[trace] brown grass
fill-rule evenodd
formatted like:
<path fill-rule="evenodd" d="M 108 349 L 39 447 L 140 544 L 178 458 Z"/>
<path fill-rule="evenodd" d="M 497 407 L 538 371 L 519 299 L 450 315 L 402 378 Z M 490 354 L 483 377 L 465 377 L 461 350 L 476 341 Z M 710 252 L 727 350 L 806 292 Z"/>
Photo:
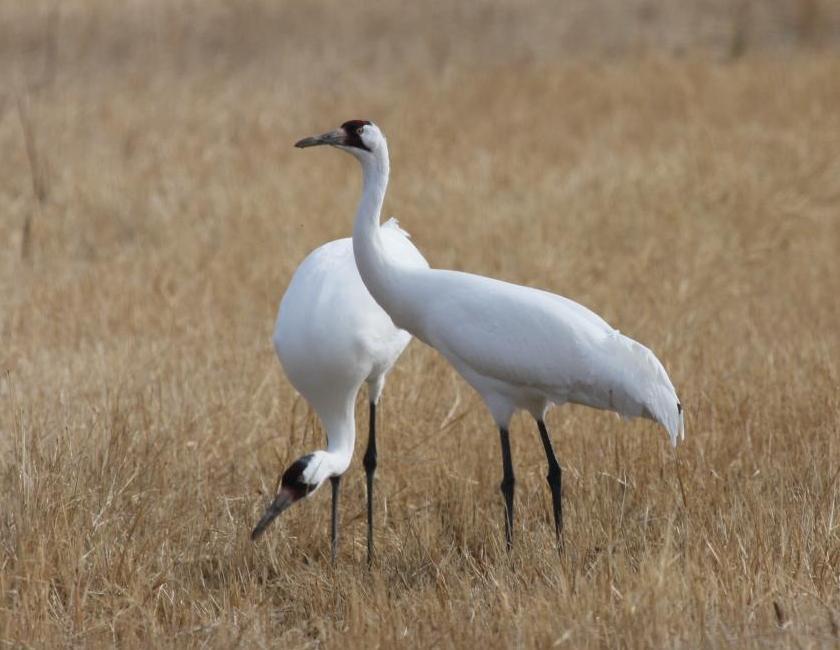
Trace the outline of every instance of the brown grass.
<path fill-rule="evenodd" d="M 808 2 L 801 15 L 786 9 L 772 20 L 754 5 L 748 46 L 729 64 L 732 10 L 711 1 L 609 12 L 610 3 L 569 6 L 556 14 L 540 2 L 456 9 L 441 3 L 355 8 L 327 0 L 303 4 L 184 2 L 117 3 L 74 1 L 1 5 L 0 186 L 0 641 L 11 646 L 275 647 L 836 647 L 840 642 L 840 156 L 840 70 L 827 3 Z M 269 342 L 277 302 L 295 266 L 315 244 L 349 233 L 360 181 L 355 162 L 335 152 L 295 152 L 293 140 L 355 117 L 371 117 L 390 135 L 394 173 L 386 211 L 397 215 L 432 262 L 555 290 L 586 304 L 658 352 L 688 409 L 687 440 L 674 454 L 661 429 L 581 408 L 556 408 L 548 419 L 565 473 L 567 553 L 554 553 L 543 455 L 531 421 L 516 419 L 512 443 L 519 481 L 516 550 L 503 552 L 497 433 L 478 398 L 433 351 L 415 342 L 393 373 L 382 404 L 376 565 L 365 569 L 364 482 L 359 457 L 345 479 L 342 546 L 337 567 L 329 566 L 328 490 L 286 513 L 259 544 L 247 535 L 285 463 L 322 443 L 318 427 L 280 373 Z M 792 49 L 798 20 L 823 39 L 805 52 Z M 28 256 L 21 258 L 21 236 L 29 222 Z"/>

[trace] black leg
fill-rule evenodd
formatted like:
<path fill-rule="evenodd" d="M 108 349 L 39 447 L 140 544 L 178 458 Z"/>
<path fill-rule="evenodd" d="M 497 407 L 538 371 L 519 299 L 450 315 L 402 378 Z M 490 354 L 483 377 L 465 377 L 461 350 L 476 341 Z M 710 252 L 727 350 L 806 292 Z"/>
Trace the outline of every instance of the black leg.
<path fill-rule="evenodd" d="M 553 505 L 556 537 L 558 546 L 562 546 L 563 519 L 562 510 L 562 491 L 561 487 L 562 477 L 562 471 L 557 461 L 549 435 L 546 427 L 544 421 L 540 419 L 537 423 L 544 448 L 548 464 L 548 468 L 547 481 L 551 490 Z"/>
<path fill-rule="evenodd" d="M 339 494 L 341 476 L 335 476 L 330 478 L 332 489 L 332 503 L 331 532 L 331 555 L 333 565 L 336 561 L 338 538 L 338 516 Z"/>
<path fill-rule="evenodd" d="M 515 478 L 513 470 L 508 430 L 504 428 L 500 428 L 500 438 L 502 451 L 503 469 L 503 478 L 500 487 L 505 500 L 505 530 L 506 547 L 509 552 L 512 547 L 512 534 L 514 515 L 514 496 Z"/>
<path fill-rule="evenodd" d="M 368 565 L 372 564 L 373 554 L 373 483 L 374 475 L 377 465 L 376 430 L 376 405 L 371 401 L 369 415 L 369 434 L 368 445 L 363 460 L 366 475 L 367 493 L 367 512 L 368 534 L 367 544 L 368 558 Z"/>

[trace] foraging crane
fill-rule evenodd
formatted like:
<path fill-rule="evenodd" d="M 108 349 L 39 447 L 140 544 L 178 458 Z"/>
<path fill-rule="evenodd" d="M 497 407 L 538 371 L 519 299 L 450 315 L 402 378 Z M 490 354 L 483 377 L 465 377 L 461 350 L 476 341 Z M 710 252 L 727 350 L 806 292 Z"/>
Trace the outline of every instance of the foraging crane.
<path fill-rule="evenodd" d="M 252 532 L 252 539 L 259 537 L 273 519 L 297 501 L 310 496 L 329 478 L 332 486 L 331 549 L 333 563 L 336 557 L 338 534 L 338 508 L 340 480 L 350 463 L 355 443 L 355 400 L 362 383 L 367 383 L 370 415 L 368 444 L 364 458 L 367 488 L 368 562 L 373 558 L 373 480 L 377 462 L 376 435 L 376 406 L 384 386 L 386 376 L 411 339 L 410 334 L 395 327 L 391 319 L 373 299 L 365 287 L 356 267 L 351 238 L 344 238 L 323 245 L 310 253 L 297 269 L 281 302 L 273 336 L 276 353 L 289 380 L 314 409 L 324 425 L 328 441 L 327 448 L 304 455 L 286 468 L 277 494 Z M 392 218 L 377 229 L 384 250 L 407 267 L 429 267 L 427 262 Z"/>
<path fill-rule="evenodd" d="M 619 333 L 589 309 L 559 295 L 474 274 L 406 265 L 386 245 L 378 223 L 389 177 L 389 157 L 386 139 L 378 127 L 369 121 L 353 120 L 330 132 L 298 141 L 298 148 L 329 144 L 353 155 L 362 166 L 363 188 L 353 231 L 354 254 L 361 277 L 371 294 L 397 325 L 440 352 L 481 396 L 499 428 L 503 465 L 502 491 L 505 502 L 505 537 L 507 549 L 511 549 L 514 514 L 514 476 L 508 432 L 510 419 L 517 408 L 528 411 L 536 421 L 548 463 L 547 481 L 551 491 L 557 543 L 562 543 L 561 471 L 543 418 L 551 405 L 570 402 L 613 411 L 625 417 L 645 417 L 661 424 L 667 431 L 674 446 L 684 434 L 682 406 L 662 364 L 648 348 Z"/>

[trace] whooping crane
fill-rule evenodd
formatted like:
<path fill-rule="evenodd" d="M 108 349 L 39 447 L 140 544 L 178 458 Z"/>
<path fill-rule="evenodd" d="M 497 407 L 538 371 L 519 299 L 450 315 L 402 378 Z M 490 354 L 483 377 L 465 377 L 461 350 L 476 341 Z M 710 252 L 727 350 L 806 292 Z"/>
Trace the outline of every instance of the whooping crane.
<path fill-rule="evenodd" d="M 273 519 L 296 501 L 311 496 L 328 477 L 332 486 L 331 549 L 333 562 L 336 557 L 338 533 L 338 508 L 340 480 L 350 463 L 355 443 L 355 400 L 362 383 L 367 383 L 370 415 L 368 444 L 364 458 L 367 488 L 368 562 L 373 558 L 373 480 L 377 462 L 376 435 L 376 406 L 384 386 L 386 376 L 411 339 L 410 333 L 395 327 L 391 319 L 373 299 L 363 284 L 355 263 L 352 240 L 345 238 L 324 244 L 309 254 L 295 272 L 280 305 L 273 336 L 275 350 L 290 382 L 315 410 L 327 431 L 327 448 L 304 455 L 289 466 L 282 476 L 279 491 L 252 532 L 252 539 L 259 537 Z M 380 241 L 389 254 L 406 266 L 429 267 L 427 262 L 392 218 L 379 229 Z"/>
<path fill-rule="evenodd" d="M 361 276 L 370 293 L 397 325 L 439 351 L 480 394 L 499 428 L 503 462 L 502 492 L 505 500 L 505 540 L 510 550 L 514 515 L 514 477 L 508 433 L 510 419 L 517 408 L 526 410 L 535 418 L 548 463 L 547 479 L 552 496 L 557 544 L 562 542 L 561 473 L 544 420 L 548 406 L 570 402 L 613 411 L 625 417 L 644 417 L 660 423 L 667 431 L 674 446 L 684 434 L 682 406 L 662 364 L 650 350 L 614 329 L 592 311 L 566 298 L 544 291 L 463 272 L 408 266 L 388 249 L 378 224 L 389 177 L 389 157 L 386 139 L 378 127 L 369 121 L 353 120 L 330 132 L 298 141 L 296 147 L 331 145 L 351 154 L 362 164 L 363 188 L 353 231 L 354 256 Z"/>

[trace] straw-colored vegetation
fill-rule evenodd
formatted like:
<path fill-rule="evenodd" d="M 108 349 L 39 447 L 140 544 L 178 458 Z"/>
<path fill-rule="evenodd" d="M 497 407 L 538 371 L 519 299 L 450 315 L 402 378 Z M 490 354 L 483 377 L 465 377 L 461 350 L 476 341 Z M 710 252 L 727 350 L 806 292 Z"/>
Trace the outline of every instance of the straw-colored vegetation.
<path fill-rule="evenodd" d="M 69 2 L 0 4 L 0 642 L 13 646 L 255 647 L 836 647 L 840 634 L 840 65 L 834 3 L 561 3 L 547 1 L 354 5 L 326 0 L 315 2 Z M 515 550 L 503 551 L 498 437 L 479 399 L 432 350 L 414 342 L 393 373 L 382 403 L 377 503 L 377 561 L 370 572 L 365 564 L 363 444 L 344 482 L 340 561 L 329 565 L 328 489 L 288 511 L 256 545 L 247 536 L 287 462 L 322 443 L 321 430 L 282 376 L 269 342 L 277 303 L 295 265 L 317 244 L 349 233 L 360 184 L 355 162 L 336 151 L 295 151 L 294 140 L 358 117 L 376 120 L 390 137 L 393 176 L 386 211 L 399 217 L 433 265 L 459 268 L 554 290 L 586 304 L 658 353 L 688 411 L 686 441 L 675 453 L 657 427 L 577 407 L 557 408 L 548 417 L 566 481 L 566 553 L 554 551 L 543 454 L 532 421 L 517 417 L 511 437 L 519 484 Z M 366 409 L 359 409 L 359 430 L 366 436 Z"/>

